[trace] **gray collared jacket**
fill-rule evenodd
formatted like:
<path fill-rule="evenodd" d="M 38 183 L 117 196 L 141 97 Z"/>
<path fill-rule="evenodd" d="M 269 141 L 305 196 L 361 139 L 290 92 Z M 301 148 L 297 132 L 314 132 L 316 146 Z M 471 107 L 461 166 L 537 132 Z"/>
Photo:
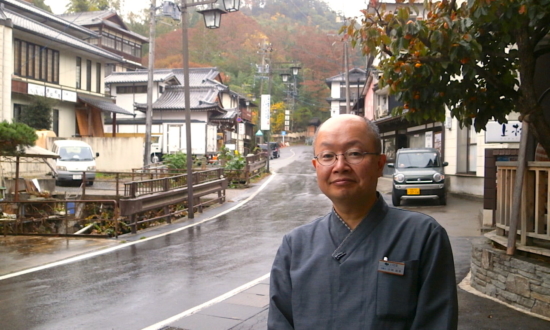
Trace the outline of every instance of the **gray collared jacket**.
<path fill-rule="evenodd" d="M 432 218 L 423 214 L 390 207 L 380 197 L 364 220 L 352 231 L 345 227 L 333 211 L 309 224 L 296 228 L 285 236 L 276 256 L 271 272 L 268 329 L 276 330 L 297 329 L 419 329 L 441 330 L 457 328 L 458 310 L 456 283 L 452 251 L 446 231 Z M 385 260 L 398 263 L 399 271 L 381 272 L 381 263 Z M 404 274 L 396 274 L 402 270 Z"/>

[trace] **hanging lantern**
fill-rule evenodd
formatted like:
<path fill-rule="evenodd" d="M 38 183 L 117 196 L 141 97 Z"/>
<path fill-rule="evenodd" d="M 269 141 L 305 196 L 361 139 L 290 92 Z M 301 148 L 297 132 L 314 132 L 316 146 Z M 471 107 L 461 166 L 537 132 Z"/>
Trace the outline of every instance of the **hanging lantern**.
<path fill-rule="evenodd" d="M 287 82 L 290 76 L 290 74 L 288 73 L 281 73 L 280 75 L 283 82 Z"/>
<path fill-rule="evenodd" d="M 205 26 L 210 29 L 215 29 L 220 27 L 221 17 L 222 14 L 226 14 L 226 11 L 223 10 L 218 8 L 211 8 L 207 9 L 198 11 L 197 12 L 202 14 L 204 16 Z"/>
<path fill-rule="evenodd" d="M 240 0 L 223 0 L 224 7 L 227 12 L 234 12 L 239 10 L 240 8 Z"/>
<path fill-rule="evenodd" d="M 292 66 L 290 69 L 292 70 L 292 73 L 294 76 L 298 75 L 299 71 L 302 68 L 298 66 Z"/>

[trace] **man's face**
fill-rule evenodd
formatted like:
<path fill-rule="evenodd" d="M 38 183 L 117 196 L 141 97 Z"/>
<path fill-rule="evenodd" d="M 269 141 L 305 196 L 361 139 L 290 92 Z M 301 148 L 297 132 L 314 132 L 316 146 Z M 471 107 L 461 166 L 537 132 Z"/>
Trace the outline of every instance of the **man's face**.
<path fill-rule="evenodd" d="M 349 164 L 341 154 L 351 149 L 358 150 L 362 152 L 377 152 L 375 141 L 369 132 L 366 123 L 357 116 L 341 116 L 330 119 L 322 126 L 315 141 L 314 150 L 316 156 L 324 152 L 333 152 L 339 155 L 337 160 L 334 164 L 329 166 L 322 165 L 315 159 L 311 160 L 316 170 L 318 183 L 322 192 L 335 204 L 339 202 L 350 203 L 373 202 L 376 198 L 376 189 L 378 178 L 381 176 L 386 159 L 385 155 L 365 155 L 363 160 L 357 164 Z"/>

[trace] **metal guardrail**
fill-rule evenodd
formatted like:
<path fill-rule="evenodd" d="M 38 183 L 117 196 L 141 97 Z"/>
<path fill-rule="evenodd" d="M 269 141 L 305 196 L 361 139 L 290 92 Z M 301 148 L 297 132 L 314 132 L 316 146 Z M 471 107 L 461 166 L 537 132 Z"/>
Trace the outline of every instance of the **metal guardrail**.
<path fill-rule="evenodd" d="M 534 239 L 545 241 L 550 244 L 550 214 L 549 210 L 550 202 L 550 194 L 549 190 L 550 182 L 550 162 L 529 162 L 528 165 L 522 189 L 521 208 L 518 234 L 520 235 L 520 243 L 523 245 L 534 245 Z M 515 186 L 515 178 L 517 170 L 517 162 L 497 162 L 497 207 L 495 215 L 496 226 L 501 230 L 496 232 L 503 237 L 504 231 L 508 232 L 511 220 L 512 208 L 512 197 Z"/>

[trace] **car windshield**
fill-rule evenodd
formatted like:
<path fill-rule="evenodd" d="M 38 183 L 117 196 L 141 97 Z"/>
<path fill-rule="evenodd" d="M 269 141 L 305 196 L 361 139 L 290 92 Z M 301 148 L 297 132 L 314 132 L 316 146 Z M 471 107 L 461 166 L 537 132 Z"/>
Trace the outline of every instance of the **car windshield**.
<path fill-rule="evenodd" d="M 70 146 L 72 147 L 61 147 L 59 153 L 60 158 L 64 161 L 90 161 L 94 159 L 91 149 L 88 147 Z"/>
<path fill-rule="evenodd" d="M 440 167 L 440 161 L 437 153 L 429 152 L 420 152 L 416 153 L 404 153 L 399 155 L 397 159 L 397 167 L 401 169 L 408 168 L 425 168 Z"/>

